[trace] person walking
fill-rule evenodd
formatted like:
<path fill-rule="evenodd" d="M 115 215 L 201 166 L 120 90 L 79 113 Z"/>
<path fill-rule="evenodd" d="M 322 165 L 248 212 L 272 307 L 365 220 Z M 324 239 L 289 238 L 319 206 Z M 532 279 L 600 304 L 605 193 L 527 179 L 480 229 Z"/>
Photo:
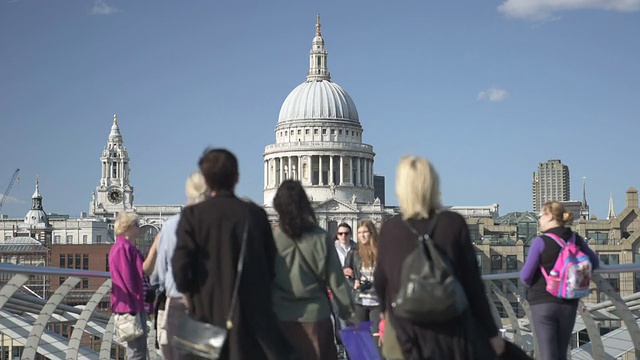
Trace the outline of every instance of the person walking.
<path fill-rule="evenodd" d="M 241 200 L 233 193 L 239 177 L 237 157 L 225 149 L 207 149 L 199 161 L 199 167 L 212 194 L 211 198 L 183 209 L 176 232 L 177 242 L 171 262 L 176 289 L 188 298 L 188 314 L 195 320 L 226 328 L 227 316 L 231 308 L 233 289 L 236 281 L 244 230 L 247 225 L 247 237 L 242 274 L 239 279 L 238 303 L 233 310 L 231 328 L 220 355 L 221 360 L 234 359 L 289 359 L 295 357 L 295 352 L 280 331 L 271 301 L 271 285 L 274 278 L 274 265 L 276 250 L 271 228 L 265 211 L 253 203 Z"/>
<path fill-rule="evenodd" d="M 144 334 L 127 342 L 126 351 L 127 360 L 142 360 L 147 359 L 147 338 L 148 334 L 147 321 L 147 314 L 145 309 L 143 277 L 143 256 L 134 244 L 140 233 L 137 215 L 132 212 L 121 212 L 117 217 L 114 228 L 116 240 L 110 251 L 108 260 L 112 283 L 111 302 L 111 309 L 114 314 L 126 314 L 137 316 L 136 321 L 140 321 Z"/>
<path fill-rule="evenodd" d="M 425 157 L 405 156 L 399 162 L 396 175 L 396 191 L 401 213 L 387 220 L 381 228 L 374 277 L 374 285 L 385 313 L 386 326 L 392 325 L 395 330 L 404 360 L 431 359 L 444 360 L 489 359 L 503 353 L 505 345 L 503 339 L 498 336 L 498 329 L 492 317 L 483 282 L 481 278 L 473 246 L 470 240 L 469 231 L 464 218 L 455 212 L 443 211 L 439 201 L 440 195 L 439 178 L 434 168 Z M 434 218 L 438 218 L 434 228 L 430 235 L 440 253 L 450 260 L 452 272 L 461 285 L 468 300 L 468 309 L 460 316 L 437 323 L 420 323 L 394 315 L 392 304 L 395 300 L 401 287 L 401 274 L 403 262 L 418 246 L 418 237 L 412 230 L 422 235 L 428 232 Z M 490 343 L 495 354 L 486 353 L 478 354 L 477 339 L 481 338 L 481 334 L 485 334 L 486 348 L 491 353 Z"/>
<path fill-rule="evenodd" d="M 303 358 L 307 360 L 335 360 L 337 356 L 334 328 L 330 317 L 331 311 L 327 288 L 330 288 L 339 310 L 340 316 L 346 319 L 352 319 L 354 315 L 354 308 L 348 285 L 343 275 L 338 256 L 333 247 L 333 240 L 327 232 L 318 226 L 314 213 L 304 189 L 299 181 L 285 180 L 278 189 L 273 202 L 275 208 L 279 216 L 279 225 L 275 232 L 274 236 L 277 253 L 275 257 L 275 277 L 272 288 L 273 305 L 282 331 Z"/>
<path fill-rule="evenodd" d="M 180 218 L 180 213 L 165 221 L 162 229 L 158 236 L 157 254 L 154 275 L 165 292 L 166 299 L 164 308 L 158 310 L 158 342 L 164 360 L 180 360 L 180 355 L 177 350 L 172 344 L 171 340 L 176 333 L 179 325 L 186 314 L 187 309 L 183 294 L 177 290 L 173 275 L 171 261 L 177 242 L 176 231 Z M 186 182 L 185 191 L 188 206 L 194 205 L 203 201 L 210 196 L 210 192 L 200 171 L 195 171 L 189 175 Z"/>
<path fill-rule="evenodd" d="M 350 250 L 346 258 L 344 266 L 344 270 L 348 270 L 352 275 L 355 300 L 356 317 L 361 321 L 371 321 L 375 342 L 378 343 L 377 339 L 379 330 L 378 326 L 380 319 L 380 303 L 377 294 L 373 285 L 378 243 L 378 232 L 374 223 L 370 220 L 366 219 L 359 222 L 357 230 L 358 246 Z"/>
<path fill-rule="evenodd" d="M 553 269 L 559 254 L 562 249 L 552 236 L 558 237 L 564 241 L 569 241 L 573 236 L 576 245 L 588 256 L 593 270 L 599 266 L 599 260 L 596 254 L 589 248 L 584 239 L 567 227 L 573 222 L 573 214 L 566 210 L 562 204 L 556 201 L 544 203 L 539 215 L 538 224 L 542 235 L 534 239 L 520 274 L 521 281 L 529 287 L 528 298 L 538 352 L 535 359 L 548 360 L 566 360 L 572 333 L 576 318 L 579 299 L 561 299 L 546 291 L 546 280 L 541 271 L 541 266 L 548 274 Z"/>

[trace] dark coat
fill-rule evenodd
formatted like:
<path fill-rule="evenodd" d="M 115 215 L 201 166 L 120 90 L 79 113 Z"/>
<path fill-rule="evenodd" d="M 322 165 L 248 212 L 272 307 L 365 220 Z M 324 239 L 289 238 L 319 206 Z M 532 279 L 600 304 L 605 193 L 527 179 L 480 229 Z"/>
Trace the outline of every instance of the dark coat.
<path fill-rule="evenodd" d="M 381 304 L 395 328 L 400 346 L 406 359 L 474 359 L 471 349 L 479 333 L 485 334 L 484 347 L 488 346 L 487 337 L 496 336 L 498 332 L 496 325 L 493 320 L 478 266 L 474 249 L 469 237 L 469 232 L 465 220 L 457 213 L 443 211 L 438 217 L 432 238 L 438 249 L 452 260 L 455 275 L 464 288 L 469 304 L 469 311 L 460 317 L 447 322 L 427 325 L 418 325 L 406 320 L 394 316 L 390 306 L 399 291 L 402 262 L 417 247 L 417 238 L 403 222 L 399 215 L 387 220 L 381 228 L 378 246 L 378 255 L 374 277 L 374 285 L 380 297 Z M 411 221 L 411 225 L 421 234 L 427 233 L 428 220 Z M 470 333 L 471 321 L 478 325 L 473 335 Z M 476 358 L 487 359 L 486 355 Z M 469 313 L 474 319 L 469 320 Z"/>
<path fill-rule="evenodd" d="M 173 274 L 178 291 L 190 296 L 189 312 L 194 319 L 224 327 L 230 307 L 245 222 L 249 221 L 247 247 L 239 290 L 239 299 L 233 315 L 233 327 L 220 359 L 289 359 L 293 351 L 279 329 L 271 301 L 271 286 L 274 275 L 274 262 L 276 250 L 270 225 L 264 210 L 256 205 L 239 199 L 233 193 L 222 191 L 214 197 L 196 205 L 188 206 L 183 210 L 177 230 L 177 244 L 172 260 Z"/>

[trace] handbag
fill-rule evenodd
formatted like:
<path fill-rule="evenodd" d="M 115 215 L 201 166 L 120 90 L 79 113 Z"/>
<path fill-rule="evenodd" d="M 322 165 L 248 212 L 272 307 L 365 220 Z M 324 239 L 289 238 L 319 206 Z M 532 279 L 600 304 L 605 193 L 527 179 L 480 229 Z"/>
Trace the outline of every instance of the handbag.
<path fill-rule="evenodd" d="M 126 314 L 115 314 L 115 324 L 116 334 L 121 342 L 127 342 L 138 338 L 144 334 L 144 330 L 142 326 L 141 319 L 139 314 L 131 315 L 133 314 L 124 313 Z"/>
<path fill-rule="evenodd" d="M 248 233 L 248 225 L 249 221 L 247 220 L 244 225 L 240 255 L 237 266 L 237 272 L 233 290 L 229 312 L 226 321 L 225 327 L 222 327 L 195 320 L 190 316 L 185 316 L 181 322 L 173 338 L 173 344 L 179 352 L 191 354 L 207 359 L 218 359 L 228 336 L 228 332 L 233 328 L 232 318 L 237 300 L 240 282 L 246 250 L 246 246 Z"/>
<path fill-rule="evenodd" d="M 342 340 L 340 336 L 340 329 L 341 329 L 339 317 L 335 313 L 333 308 L 333 304 L 329 296 L 328 287 L 318 274 L 315 272 L 299 247 L 295 240 L 291 240 L 300 255 L 303 265 L 312 273 L 316 280 L 321 290 L 323 290 L 328 303 L 332 318 L 333 318 L 334 334 L 336 344 L 340 345 L 342 344 Z"/>

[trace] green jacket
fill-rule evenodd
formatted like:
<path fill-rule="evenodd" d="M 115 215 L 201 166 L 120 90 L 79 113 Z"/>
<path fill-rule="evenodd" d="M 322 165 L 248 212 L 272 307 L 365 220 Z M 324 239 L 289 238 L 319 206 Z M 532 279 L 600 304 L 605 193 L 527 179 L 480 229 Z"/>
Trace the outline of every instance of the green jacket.
<path fill-rule="evenodd" d="M 275 313 L 280 321 L 315 322 L 329 317 L 330 311 L 326 290 L 321 287 L 316 278 L 301 258 L 291 238 L 278 229 L 273 233 L 277 251 L 275 262 L 275 276 L 272 287 L 272 300 Z M 322 279 L 325 285 L 331 289 L 339 309 L 339 316 L 344 319 L 351 317 L 354 311 L 354 306 L 349 287 L 344 277 L 338 256 L 334 247 L 334 242 L 330 235 L 320 227 L 316 227 L 302 236 L 297 242 L 298 246 L 306 259 L 313 268 L 312 271 Z"/>

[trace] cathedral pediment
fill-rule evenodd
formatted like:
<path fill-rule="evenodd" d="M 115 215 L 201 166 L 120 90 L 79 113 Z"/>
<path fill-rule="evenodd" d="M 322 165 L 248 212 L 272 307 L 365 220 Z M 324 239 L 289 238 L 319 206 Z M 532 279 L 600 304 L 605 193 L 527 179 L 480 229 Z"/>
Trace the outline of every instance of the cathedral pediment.
<path fill-rule="evenodd" d="M 351 213 L 359 211 L 356 204 L 348 204 L 344 202 L 337 199 L 333 198 L 320 203 L 314 206 L 314 210 L 317 212 L 323 212 L 338 213 L 351 212 Z"/>

